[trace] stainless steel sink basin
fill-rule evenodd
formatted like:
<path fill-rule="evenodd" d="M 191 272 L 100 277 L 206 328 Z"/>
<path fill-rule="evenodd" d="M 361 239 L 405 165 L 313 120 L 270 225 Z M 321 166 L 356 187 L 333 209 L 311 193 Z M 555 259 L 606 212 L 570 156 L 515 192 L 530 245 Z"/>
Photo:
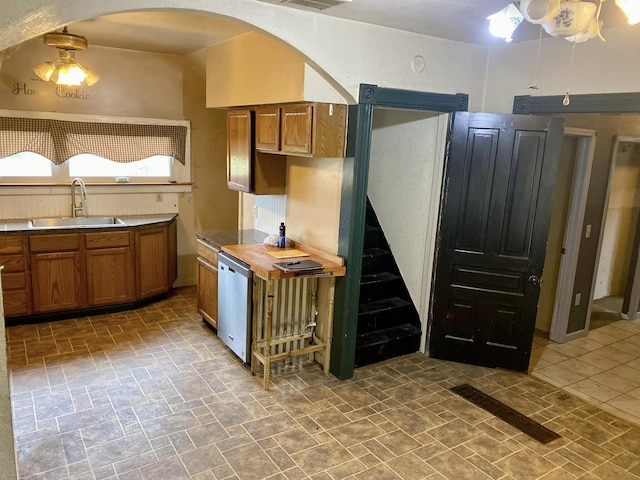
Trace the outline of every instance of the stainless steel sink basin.
<path fill-rule="evenodd" d="M 42 218 L 29 220 L 28 224 L 29 228 L 73 228 L 96 227 L 108 227 L 112 226 L 125 225 L 125 222 L 116 217 L 57 217 L 53 218 Z"/>

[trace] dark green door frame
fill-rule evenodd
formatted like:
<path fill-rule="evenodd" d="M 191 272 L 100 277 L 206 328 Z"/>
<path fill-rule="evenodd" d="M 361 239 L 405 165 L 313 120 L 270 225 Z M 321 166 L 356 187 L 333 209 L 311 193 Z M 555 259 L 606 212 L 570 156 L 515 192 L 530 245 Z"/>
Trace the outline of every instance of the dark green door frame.
<path fill-rule="evenodd" d="M 341 380 L 353 377 L 357 327 L 358 302 L 365 226 L 365 217 L 374 109 L 379 108 L 440 112 L 447 113 L 468 110 L 468 94 L 443 94 L 382 88 L 372 85 L 360 84 L 359 104 L 351 106 L 349 112 L 349 129 L 347 137 L 347 155 L 344 160 L 341 199 L 338 254 L 345 259 L 347 273 L 345 277 L 338 278 L 336 284 L 334 330 L 331 353 L 331 372 Z"/>
<path fill-rule="evenodd" d="M 640 93 L 636 92 L 626 93 L 582 94 L 570 95 L 570 103 L 565 107 L 562 103 L 564 95 L 546 96 L 531 96 L 527 95 L 514 97 L 513 108 L 513 114 L 549 114 L 556 113 L 560 114 L 587 113 L 609 113 L 613 114 L 624 113 L 640 113 Z"/>

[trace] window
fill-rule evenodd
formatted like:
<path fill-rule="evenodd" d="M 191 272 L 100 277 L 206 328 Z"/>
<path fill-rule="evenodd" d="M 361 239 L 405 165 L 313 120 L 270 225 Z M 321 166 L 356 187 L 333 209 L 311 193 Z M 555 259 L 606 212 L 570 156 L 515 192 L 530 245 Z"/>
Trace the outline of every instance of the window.
<path fill-rule="evenodd" d="M 127 163 L 114 162 L 105 158 L 90 154 L 80 154 L 69 159 L 69 177 L 126 177 L 130 178 L 137 177 L 160 177 L 169 178 L 171 175 L 171 167 L 174 159 L 171 156 L 159 155 L 152 156 L 145 159 Z"/>
<path fill-rule="evenodd" d="M 88 115 L 48 114 L 29 112 L 13 112 L 0 110 L 0 184 L 41 184 L 66 183 L 75 177 L 81 177 L 86 181 L 104 183 L 118 182 L 141 183 L 190 183 L 189 123 L 185 121 L 101 117 Z"/>
<path fill-rule="evenodd" d="M 4 158 L 0 158 L 0 177 L 52 177 L 53 165 L 51 161 L 43 156 L 32 152 L 22 152 Z"/>

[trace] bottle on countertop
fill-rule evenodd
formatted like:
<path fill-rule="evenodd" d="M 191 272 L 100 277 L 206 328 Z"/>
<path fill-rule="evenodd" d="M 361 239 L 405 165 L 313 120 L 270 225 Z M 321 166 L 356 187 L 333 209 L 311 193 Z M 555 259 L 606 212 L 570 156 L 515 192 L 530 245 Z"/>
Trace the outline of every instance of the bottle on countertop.
<path fill-rule="evenodd" d="M 279 227 L 279 234 L 278 247 L 283 248 L 285 248 L 286 244 L 285 225 L 282 221 Z"/>

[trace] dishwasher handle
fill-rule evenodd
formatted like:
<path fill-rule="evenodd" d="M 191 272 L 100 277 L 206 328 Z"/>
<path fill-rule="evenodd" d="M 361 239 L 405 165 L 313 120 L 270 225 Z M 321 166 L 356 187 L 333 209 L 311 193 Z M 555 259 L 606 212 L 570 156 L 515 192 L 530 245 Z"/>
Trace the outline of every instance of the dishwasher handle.
<path fill-rule="evenodd" d="M 251 277 L 251 272 L 250 265 L 243 262 L 235 257 L 224 252 L 220 252 L 218 255 L 218 261 L 220 266 L 225 266 L 232 273 L 237 273 L 247 278 Z"/>

